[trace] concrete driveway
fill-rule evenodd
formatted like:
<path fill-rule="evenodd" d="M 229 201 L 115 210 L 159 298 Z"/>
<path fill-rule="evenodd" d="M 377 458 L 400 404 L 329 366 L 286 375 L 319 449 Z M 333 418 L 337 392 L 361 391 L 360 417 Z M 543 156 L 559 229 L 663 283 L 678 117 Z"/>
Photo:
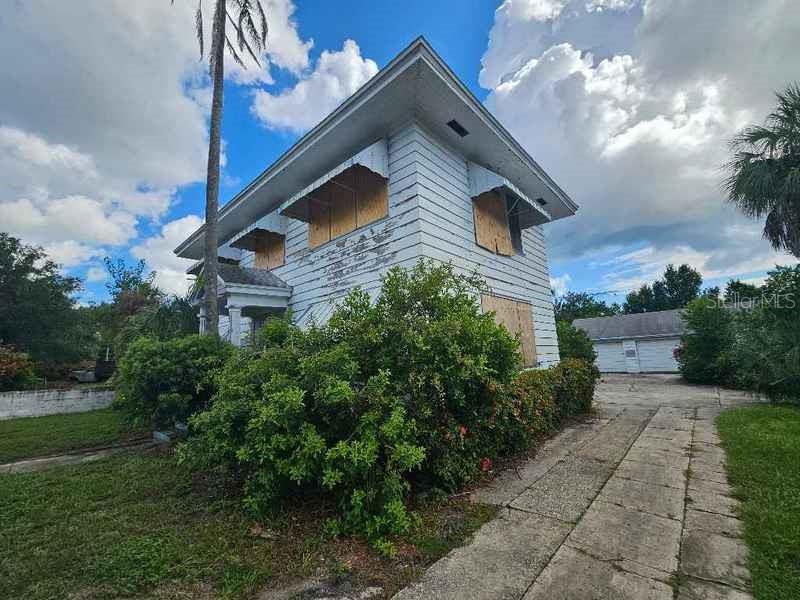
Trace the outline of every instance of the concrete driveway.
<path fill-rule="evenodd" d="M 725 408 L 755 401 L 749 394 L 684 384 L 676 376 L 605 375 L 596 392 L 596 417 L 568 429 L 545 444 L 535 458 L 516 470 L 503 473 L 488 487 L 474 493 L 473 500 L 503 506 L 500 515 L 477 532 L 472 542 L 436 562 L 420 581 L 394 596 L 399 600 L 444 598 L 460 599 L 589 600 L 607 599 L 688 600 L 742 600 L 750 598 L 745 546 L 741 538 L 741 523 L 736 517 L 737 502 L 731 498 L 724 467 L 725 458 L 713 420 Z"/>

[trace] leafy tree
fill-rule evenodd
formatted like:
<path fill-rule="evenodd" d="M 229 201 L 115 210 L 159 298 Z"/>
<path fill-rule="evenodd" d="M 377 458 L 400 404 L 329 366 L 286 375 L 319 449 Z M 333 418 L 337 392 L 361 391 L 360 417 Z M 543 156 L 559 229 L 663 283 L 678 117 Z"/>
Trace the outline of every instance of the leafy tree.
<path fill-rule="evenodd" d="M 560 359 L 574 358 L 583 360 L 591 364 L 595 362 L 597 355 L 594 350 L 592 342 L 584 331 L 575 327 L 571 324 L 565 321 L 557 321 L 557 333 Z"/>
<path fill-rule="evenodd" d="M 738 303 L 744 300 L 754 299 L 759 297 L 761 294 L 761 288 L 753 284 L 743 282 L 737 279 L 735 280 L 731 279 L 727 284 L 724 293 L 724 299 L 726 303 Z"/>
<path fill-rule="evenodd" d="M 729 201 L 733 203 L 747 216 L 758 219 L 765 217 L 763 235 L 776 250 L 785 250 L 800 258 L 800 86 L 796 83 L 788 86 L 783 92 L 776 93 L 777 107 L 767 118 L 765 125 L 752 125 L 742 130 L 730 143 L 734 158 L 725 165 L 728 175 L 724 182 Z"/>
<path fill-rule="evenodd" d="M 132 268 L 122 259 L 113 260 L 109 257 L 105 257 L 104 262 L 110 277 L 110 281 L 106 286 L 116 310 L 117 316 L 124 318 L 135 314 L 145 307 L 157 305 L 163 299 L 163 293 L 159 291 L 154 282 L 155 271 L 145 275 L 145 260 L 140 260 Z"/>
<path fill-rule="evenodd" d="M 666 267 L 663 277 L 652 284 L 644 284 L 639 290 L 629 293 L 623 306 L 623 312 L 627 314 L 658 311 L 682 308 L 690 302 L 701 295 L 702 277 L 699 272 L 685 263 L 676 269 L 674 265 L 670 264 Z M 704 295 L 716 296 L 719 292 L 719 288 L 710 288 Z"/>
<path fill-rule="evenodd" d="M 731 311 L 707 299 L 699 298 L 690 302 L 682 312 L 688 331 L 681 337 L 681 345 L 676 356 L 681 374 L 688 382 L 706 384 L 722 384 L 730 382 L 733 372 L 729 354 L 734 339 Z"/>
<path fill-rule="evenodd" d="M 72 295 L 80 289 L 80 280 L 60 273 L 57 264 L 49 259 L 42 248 L 23 244 L 20 240 L 5 233 L 0 233 L 0 342 L 11 345 L 30 356 L 34 361 L 51 364 L 72 362 L 81 358 L 85 352 L 87 340 L 85 332 L 80 327 L 81 320 Z"/>
<path fill-rule="evenodd" d="M 217 277 L 218 243 L 217 220 L 220 168 L 221 128 L 223 111 L 224 55 L 226 47 L 235 61 L 244 68 L 244 62 L 241 57 L 245 52 L 258 64 L 257 53 L 265 47 L 268 29 L 266 15 L 259 0 L 214 0 L 214 9 L 209 60 L 209 73 L 212 83 L 212 97 L 207 168 L 204 247 L 205 305 L 208 322 L 207 331 L 214 336 L 218 335 L 219 316 L 217 302 Z M 199 1 L 195 18 L 196 34 L 202 59 L 205 40 L 203 30 L 202 0 Z M 236 47 L 227 34 L 226 28 L 228 22 L 236 35 Z M 235 16 L 229 13 L 228 3 L 236 12 Z"/>
<path fill-rule="evenodd" d="M 593 295 L 583 292 L 568 292 L 554 300 L 555 317 L 557 321 L 565 321 L 571 323 L 574 319 L 614 315 L 619 313 L 620 309 L 617 304 L 607 305 L 604 301 L 596 299 Z"/>

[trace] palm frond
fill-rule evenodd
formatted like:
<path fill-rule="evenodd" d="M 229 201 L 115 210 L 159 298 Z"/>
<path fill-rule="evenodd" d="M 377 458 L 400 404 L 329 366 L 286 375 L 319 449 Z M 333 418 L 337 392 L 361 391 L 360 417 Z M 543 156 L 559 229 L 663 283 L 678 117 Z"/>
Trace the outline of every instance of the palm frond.
<path fill-rule="evenodd" d="M 246 66 L 237 52 L 229 37 L 226 34 L 225 38 L 225 42 L 228 49 L 235 62 L 241 66 L 242 68 L 246 69 Z"/>
<path fill-rule="evenodd" d="M 244 48 L 240 48 L 243 50 L 246 50 L 255 63 L 256 63 L 260 68 L 261 64 L 258 58 L 248 43 L 246 38 L 241 38 L 239 29 L 237 23 L 230 14 L 231 13 L 226 13 L 227 17 L 235 31 L 237 32 L 237 41 L 241 39 L 244 43 Z M 242 66 L 246 69 L 245 65 Z"/>
<path fill-rule="evenodd" d="M 200 58 L 202 59 L 204 55 L 204 41 L 203 28 L 202 5 L 202 0 L 198 0 L 198 5 L 195 16 L 195 22 L 196 36 L 198 41 L 200 54 Z"/>

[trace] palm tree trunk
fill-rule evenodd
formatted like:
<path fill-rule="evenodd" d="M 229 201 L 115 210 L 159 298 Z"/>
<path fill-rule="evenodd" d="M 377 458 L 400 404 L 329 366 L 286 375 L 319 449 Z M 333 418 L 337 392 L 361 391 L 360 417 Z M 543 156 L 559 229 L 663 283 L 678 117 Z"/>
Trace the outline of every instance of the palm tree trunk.
<path fill-rule="evenodd" d="M 220 169 L 221 127 L 223 108 L 224 63 L 226 12 L 226 0 L 216 0 L 212 33 L 211 63 L 212 67 L 211 75 L 213 88 L 207 169 L 204 252 L 205 302 L 207 321 L 207 332 L 215 336 L 219 336 L 219 316 L 217 299 L 218 247 L 217 221 Z"/>

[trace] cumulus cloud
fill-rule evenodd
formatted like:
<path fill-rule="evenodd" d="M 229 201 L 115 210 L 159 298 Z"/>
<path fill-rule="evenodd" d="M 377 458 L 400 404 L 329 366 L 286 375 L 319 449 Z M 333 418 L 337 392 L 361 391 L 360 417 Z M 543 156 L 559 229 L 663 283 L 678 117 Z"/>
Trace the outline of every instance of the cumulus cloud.
<path fill-rule="evenodd" d="M 257 90 L 254 95 L 252 113 L 268 127 L 298 132 L 311 128 L 354 92 L 379 70 L 374 60 L 363 58 L 356 42 L 352 40 L 346 40 L 341 51 L 325 51 L 321 54 L 313 71 L 303 77 L 292 87 L 274 94 L 264 90 Z"/>
<path fill-rule="evenodd" d="M 568 289 L 569 284 L 572 279 L 569 274 L 565 274 L 555 277 L 550 277 L 550 282 L 551 288 L 553 293 L 557 296 L 563 295 Z"/>
<path fill-rule="evenodd" d="M 86 275 L 86 280 L 91 283 L 97 283 L 105 281 L 108 277 L 108 273 L 105 268 L 98 266 L 92 266 L 88 268 Z"/>
<path fill-rule="evenodd" d="M 43 244 L 65 265 L 74 266 L 136 238 L 138 225 L 144 220 L 159 221 L 171 207 L 178 187 L 204 180 L 207 145 L 207 118 L 210 106 L 210 89 L 194 34 L 194 2 L 134 2 L 119 0 L 86 3 L 78 11 L 68 3 L 33 0 L 14 4 L 13 19 L 0 19 L 0 54 L 15 57 L 0 64 L 3 98 L 0 109 L 0 218 L 3 230 L 22 237 L 26 242 Z M 227 77 L 235 83 L 261 84 L 273 81 L 269 70 L 279 67 L 299 76 L 306 72 L 312 40 L 301 40 L 293 17 L 294 5 L 288 0 L 266 0 L 264 4 L 269 24 L 268 46 L 261 57 L 262 68 L 241 69 L 226 57 Z"/>
<path fill-rule="evenodd" d="M 148 238 L 131 248 L 131 254 L 138 259 L 145 259 L 148 268 L 156 272 L 156 285 L 163 291 L 173 294 L 182 295 L 186 293 L 189 283 L 185 271 L 187 267 L 191 265 L 193 261 L 177 257 L 172 250 L 198 228 L 202 224 L 202 220 L 193 214 L 182 218 L 174 220 L 163 225 L 158 234 Z"/>
<path fill-rule="evenodd" d="M 720 189 L 720 165 L 726 160 L 728 139 L 745 123 L 763 118 L 773 101 L 772 92 L 792 80 L 790 57 L 800 52 L 800 13 L 790 10 L 787 3 L 713 2 L 662 2 L 567 2 L 549 16 L 522 10 L 516 0 L 508 0 L 497 11 L 481 74 L 481 83 L 491 90 L 486 104 L 581 206 L 578 215 L 547 227 L 555 260 L 573 258 L 611 248 L 625 258 L 612 266 L 623 274 L 607 283 L 630 287 L 660 271 L 667 262 L 688 262 L 699 268 L 708 279 L 767 268 L 788 257 L 774 253 L 760 237 L 758 224 L 749 221 L 725 204 Z M 748 44 L 731 32 L 747 22 L 758 22 L 760 27 L 747 30 Z M 775 60 L 765 63 L 753 48 L 767 47 Z M 721 27 L 716 17 L 723 19 L 731 27 Z M 594 27 L 603 18 L 607 28 Z"/>

